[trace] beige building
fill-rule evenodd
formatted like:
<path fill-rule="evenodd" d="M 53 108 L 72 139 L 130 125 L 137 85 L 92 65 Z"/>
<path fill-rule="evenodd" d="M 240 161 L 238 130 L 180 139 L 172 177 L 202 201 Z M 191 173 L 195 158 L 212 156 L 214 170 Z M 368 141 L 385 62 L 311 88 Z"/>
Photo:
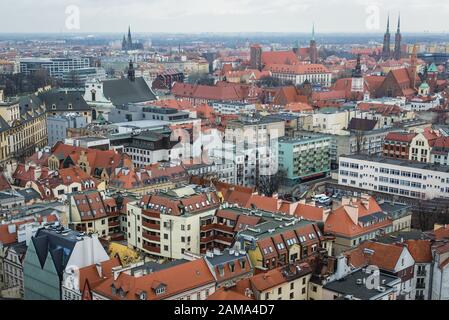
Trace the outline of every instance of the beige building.
<path fill-rule="evenodd" d="M 114 199 L 104 197 L 98 190 L 89 190 L 87 191 L 79 192 L 69 196 L 69 206 L 68 223 L 70 228 L 80 232 L 91 233 L 95 233 L 99 235 L 99 237 L 109 237 L 113 240 L 117 238 L 122 238 L 121 229 L 120 213 Z"/>
<path fill-rule="evenodd" d="M 128 236 L 128 244 L 131 248 L 139 250 L 147 254 L 159 257 L 173 259 L 182 259 L 185 252 L 189 252 L 195 254 L 200 254 L 200 237 L 201 219 L 207 217 L 214 215 L 220 204 L 219 198 L 215 193 L 208 190 L 201 190 L 190 187 L 183 187 L 163 193 L 158 193 L 154 195 L 146 196 L 140 201 L 136 203 L 131 203 L 127 205 Z"/>
<path fill-rule="evenodd" d="M 0 93 L 0 165 L 4 165 L 9 162 L 15 159 L 21 159 L 32 154 L 36 148 L 41 148 L 46 146 L 47 142 L 47 135 L 46 114 L 44 109 L 40 107 L 24 112 L 20 112 L 19 100 L 10 100 L 6 101 Z"/>

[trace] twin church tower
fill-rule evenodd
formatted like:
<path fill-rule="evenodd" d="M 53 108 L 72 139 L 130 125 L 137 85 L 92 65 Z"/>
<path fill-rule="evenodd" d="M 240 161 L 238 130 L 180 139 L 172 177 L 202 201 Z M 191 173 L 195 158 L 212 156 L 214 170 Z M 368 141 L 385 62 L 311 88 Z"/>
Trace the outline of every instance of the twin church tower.
<path fill-rule="evenodd" d="M 390 22 L 390 17 L 388 16 L 387 26 L 387 30 L 384 36 L 383 49 L 382 56 L 383 60 L 387 60 L 392 58 L 396 60 L 400 60 L 402 57 L 402 47 L 401 49 L 402 36 L 400 26 L 401 28 L 401 18 L 399 14 L 398 20 L 397 31 L 395 37 L 395 43 L 394 52 L 391 52 L 391 45 Z"/>

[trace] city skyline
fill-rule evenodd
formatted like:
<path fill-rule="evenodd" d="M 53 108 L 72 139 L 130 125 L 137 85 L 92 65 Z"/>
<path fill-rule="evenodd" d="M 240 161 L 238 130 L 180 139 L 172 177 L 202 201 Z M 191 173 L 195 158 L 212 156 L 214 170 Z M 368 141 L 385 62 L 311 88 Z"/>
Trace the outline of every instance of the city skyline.
<path fill-rule="evenodd" d="M 106 3 L 102 0 L 93 2 L 85 0 L 67 1 L 46 0 L 39 2 L 25 0 L 18 3 L 7 0 L 0 3 L 0 8 L 4 11 L 13 6 L 19 9 L 14 12 L 20 12 L 20 18 L 15 14 L 5 16 L 0 23 L 1 33 L 110 33 L 122 32 L 131 23 L 134 33 L 198 33 L 206 30 L 213 33 L 258 32 L 288 33 L 295 32 L 310 32 L 312 24 L 316 24 L 317 33 L 381 33 L 385 28 L 388 13 L 392 20 L 392 30 L 396 27 L 396 19 L 400 12 L 402 16 L 402 28 L 404 33 L 419 33 L 424 32 L 439 33 L 447 31 L 443 19 L 449 12 L 449 4 L 442 1 L 427 3 L 416 0 L 409 1 L 401 0 L 371 2 L 362 0 L 352 0 L 348 1 L 336 0 L 325 4 L 307 0 L 296 1 L 284 0 L 274 2 L 250 0 L 239 1 L 235 0 L 226 1 L 222 0 L 207 1 L 199 0 L 177 3 L 173 0 L 154 0 L 150 1 L 134 0 L 124 3 L 114 0 Z M 40 11 L 41 15 L 35 15 L 36 11 Z"/>

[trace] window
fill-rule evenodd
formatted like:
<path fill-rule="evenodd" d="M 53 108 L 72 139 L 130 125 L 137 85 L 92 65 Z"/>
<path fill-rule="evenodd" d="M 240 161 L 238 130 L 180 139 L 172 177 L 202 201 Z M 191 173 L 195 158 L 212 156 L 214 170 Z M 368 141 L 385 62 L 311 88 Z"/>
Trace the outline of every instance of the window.
<path fill-rule="evenodd" d="M 281 295 L 282 293 L 282 288 L 278 288 L 278 295 Z"/>
<path fill-rule="evenodd" d="M 290 285 L 290 289 L 293 290 L 294 290 L 294 285 L 293 281 Z"/>
<path fill-rule="evenodd" d="M 293 300 L 294 298 L 294 293 L 290 293 L 290 299 Z"/>

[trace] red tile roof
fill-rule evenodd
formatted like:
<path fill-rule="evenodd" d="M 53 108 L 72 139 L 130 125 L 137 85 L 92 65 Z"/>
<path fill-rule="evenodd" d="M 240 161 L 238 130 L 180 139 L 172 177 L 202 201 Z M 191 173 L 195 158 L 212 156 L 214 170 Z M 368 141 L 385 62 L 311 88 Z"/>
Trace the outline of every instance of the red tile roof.
<path fill-rule="evenodd" d="M 268 51 L 262 53 L 262 62 L 264 65 L 279 64 L 295 65 L 300 63 L 299 59 L 293 51 Z"/>
<path fill-rule="evenodd" d="M 371 197 L 367 206 L 360 200 L 349 205 L 345 205 L 331 212 L 326 221 L 325 222 L 325 232 L 333 234 L 352 238 L 375 230 L 384 228 L 392 224 L 391 219 L 386 214 L 383 221 L 378 220 L 373 224 L 367 226 L 361 225 L 359 218 L 373 214 L 383 212 L 373 197 Z M 355 211 L 356 217 L 351 218 L 350 212 Z M 356 222 L 352 219 L 356 219 Z"/>
<path fill-rule="evenodd" d="M 399 246 L 394 244 L 386 244 L 368 241 L 363 243 L 358 247 L 345 253 L 347 257 L 349 262 L 355 267 L 361 267 L 369 265 L 373 265 L 377 266 L 381 269 L 389 271 L 394 272 L 400 258 L 404 250 L 407 250 L 407 248 L 403 246 Z M 367 252 L 365 249 L 371 250 Z"/>
<path fill-rule="evenodd" d="M 414 138 L 415 138 L 417 134 L 416 133 L 398 132 L 391 132 L 386 136 L 385 141 L 403 142 L 407 143 L 411 143 Z"/>
<path fill-rule="evenodd" d="M 162 300 L 208 285 L 214 284 L 215 280 L 204 259 L 199 259 L 156 272 L 146 276 L 136 277 L 129 275 L 125 273 L 121 273 L 117 279 L 110 278 L 105 281 L 96 287 L 93 291 L 112 300 L 139 300 L 140 293 L 146 292 L 146 300 Z M 118 290 L 123 290 L 124 296 L 118 294 L 114 295 L 112 291 L 112 285 Z M 164 293 L 158 295 L 155 290 L 161 287 L 165 287 Z"/>
<path fill-rule="evenodd" d="M 431 263 L 432 261 L 432 252 L 431 248 L 432 244 L 430 240 L 408 240 L 407 242 L 406 240 L 407 247 L 410 252 L 416 263 Z"/>

